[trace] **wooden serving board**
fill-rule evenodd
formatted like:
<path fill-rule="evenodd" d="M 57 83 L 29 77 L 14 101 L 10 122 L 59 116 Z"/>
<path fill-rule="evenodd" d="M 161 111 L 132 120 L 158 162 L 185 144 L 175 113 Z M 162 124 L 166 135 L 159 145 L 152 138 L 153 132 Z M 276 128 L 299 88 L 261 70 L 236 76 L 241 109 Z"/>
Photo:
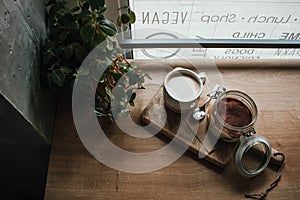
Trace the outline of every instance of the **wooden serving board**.
<path fill-rule="evenodd" d="M 196 154 L 202 159 L 203 158 L 213 164 L 221 168 L 225 168 L 229 163 L 233 157 L 234 149 L 237 143 L 230 143 L 219 140 L 215 145 L 211 145 L 211 142 L 217 141 L 212 136 L 212 134 L 208 134 L 208 123 L 207 118 L 200 122 L 197 121 L 192 118 L 192 111 L 188 113 L 184 114 L 175 113 L 167 108 L 164 103 L 163 94 L 163 88 L 161 87 L 151 101 L 147 106 L 143 112 L 142 117 L 143 122 L 149 125 L 157 131 L 171 140 L 174 139 L 179 143 L 184 145 L 188 145 L 188 149 L 192 152 Z M 275 164 L 280 162 L 280 158 L 276 158 L 272 157 L 271 161 L 273 160 Z M 206 96 L 203 94 L 200 100 L 201 105 L 205 100 Z M 273 149 L 273 153 L 278 151 L 274 150 Z M 208 148 L 213 146 L 213 149 Z"/>
<path fill-rule="evenodd" d="M 172 111 L 165 107 L 163 96 L 163 88 L 161 87 L 158 91 L 154 97 L 145 109 L 142 115 L 142 121 L 148 124 L 163 135 L 170 139 L 176 139 L 176 141 L 184 145 L 188 145 L 190 151 L 202 157 L 208 161 L 219 167 L 224 168 L 231 160 L 232 154 L 235 144 L 230 143 L 226 143 L 220 140 L 213 148 L 209 150 L 206 146 L 209 146 L 209 140 L 206 140 L 206 145 L 203 143 L 208 127 L 208 123 L 206 118 L 200 122 L 194 120 L 191 113 L 182 114 L 176 113 Z M 204 101 L 206 97 L 201 97 L 200 103 Z"/>

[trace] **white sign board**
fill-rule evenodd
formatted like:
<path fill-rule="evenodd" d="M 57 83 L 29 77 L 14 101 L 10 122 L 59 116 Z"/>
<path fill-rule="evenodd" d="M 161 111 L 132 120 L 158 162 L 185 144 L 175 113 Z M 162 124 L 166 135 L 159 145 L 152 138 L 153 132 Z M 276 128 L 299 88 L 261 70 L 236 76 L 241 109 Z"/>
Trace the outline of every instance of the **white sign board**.
<path fill-rule="evenodd" d="M 130 0 L 130 7 L 136 13 L 137 19 L 136 23 L 132 27 L 132 37 L 138 39 L 153 38 L 151 39 L 192 38 L 213 38 L 236 39 L 269 39 L 292 40 L 300 40 L 300 0 L 265 0 L 261 1 L 253 0 L 173 0 L 169 1 L 165 0 Z M 217 59 L 251 59 L 274 58 L 300 58 L 300 49 L 236 49 L 232 48 L 216 49 L 208 49 L 199 47 L 192 49 L 159 49 L 153 50 L 134 51 L 135 58 L 164 57 L 168 58 L 173 57 L 198 58 L 209 57 Z"/>

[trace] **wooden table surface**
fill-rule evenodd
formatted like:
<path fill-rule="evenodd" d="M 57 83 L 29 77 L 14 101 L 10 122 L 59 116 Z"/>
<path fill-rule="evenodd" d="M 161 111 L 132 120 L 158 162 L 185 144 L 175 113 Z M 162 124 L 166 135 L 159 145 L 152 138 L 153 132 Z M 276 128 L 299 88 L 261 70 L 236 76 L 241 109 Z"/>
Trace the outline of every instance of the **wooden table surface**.
<path fill-rule="evenodd" d="M 261 191 L 265 188 L 274 180 L 276 172 L 272 167 L 268 167 L 263 173 L 254 178 L 241 177 L 235 169 L 232 162 L 224 169 L 220 169 L 203 160 L 197 160 L 191 153 L 187 152 L 169 166 L 153 172 L 138 174 L 122 172 L 106 166 L 93 157 L 84 147 L 76 131 L 72 117 L 71 102 L 71 90 L 65 89 L 60 93 L 51 153 L 45 196 L 46 200 L 67 199 L 87 199 L 91 200 L 104 199 L 229 199 L 244 199 L 244 193 L 256 193 Z M 244 91 L 252 97 L 258 106 L 259 116 L 255 126 L 257 133 L 268 138 L 272 147 L 284 153 L 286 157 L 282 178 L 277 187 L 268 194 L 267 199 L 300 199 L 300 88 L 300 68 L 275 68 L 258 66 L 257 68 L 219 68 L 219 72 L 226 88 Z M 104 129 L 110 140 L 124 149 L 134 152 L 150 152 L 165 146 L 167 142 L 156 136 L 145 139 L 131 137 L 123 133 L 114 123 Z M 136 106 L 131 110 L 131 117 L 137 124 L 141 124 L 140 116 L 143 110 L 149 102 L 159 87 L 165 75 L 171 69 L 168 67 L 147 67 L 153 79 L 145 84 L 146 90 L 137 90 Z M 157 162 L 161 162 L 162 158 L 158 158 Z M 134 127 L 130 130 L 135 131 Z"/>

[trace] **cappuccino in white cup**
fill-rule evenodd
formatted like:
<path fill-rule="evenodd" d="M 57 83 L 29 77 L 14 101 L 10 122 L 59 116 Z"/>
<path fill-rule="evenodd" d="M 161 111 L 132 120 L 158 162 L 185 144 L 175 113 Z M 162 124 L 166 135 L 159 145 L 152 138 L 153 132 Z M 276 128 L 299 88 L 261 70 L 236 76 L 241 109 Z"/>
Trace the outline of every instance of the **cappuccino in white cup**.
<path fill-rule="evenodd" d="M 168 73 L 165 78 L 164 83 L 164 95 L 165 105 L 171 110 L 178 113 L 183 113 L 191 110 L 195 108 L 198 104 L 198 102 L 203 90 L 203 84 L 206 79 L 205 73 L 197 74 L 190 70 L 182 68 L 176 68 Z"/>

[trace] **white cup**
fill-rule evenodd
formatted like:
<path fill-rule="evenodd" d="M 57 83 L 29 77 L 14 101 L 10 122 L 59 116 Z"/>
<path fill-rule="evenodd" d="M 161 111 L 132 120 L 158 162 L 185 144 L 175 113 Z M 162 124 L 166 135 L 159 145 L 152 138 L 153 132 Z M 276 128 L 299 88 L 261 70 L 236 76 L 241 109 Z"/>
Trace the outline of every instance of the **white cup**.
<path fill-rule="evenodd" d="M 191 70 L 178 67 L 173 70 L 167 74 L 164 80 L 164 88 L 163 92 L 165 104 L 169 109 L 177 113 L 184 113 L 195 109 L 198 105 L 200 97 L 203 91 L 203 86 L 205 82 L 206 78 L 205 73 L 196 74 L 195 72 Z"/>

